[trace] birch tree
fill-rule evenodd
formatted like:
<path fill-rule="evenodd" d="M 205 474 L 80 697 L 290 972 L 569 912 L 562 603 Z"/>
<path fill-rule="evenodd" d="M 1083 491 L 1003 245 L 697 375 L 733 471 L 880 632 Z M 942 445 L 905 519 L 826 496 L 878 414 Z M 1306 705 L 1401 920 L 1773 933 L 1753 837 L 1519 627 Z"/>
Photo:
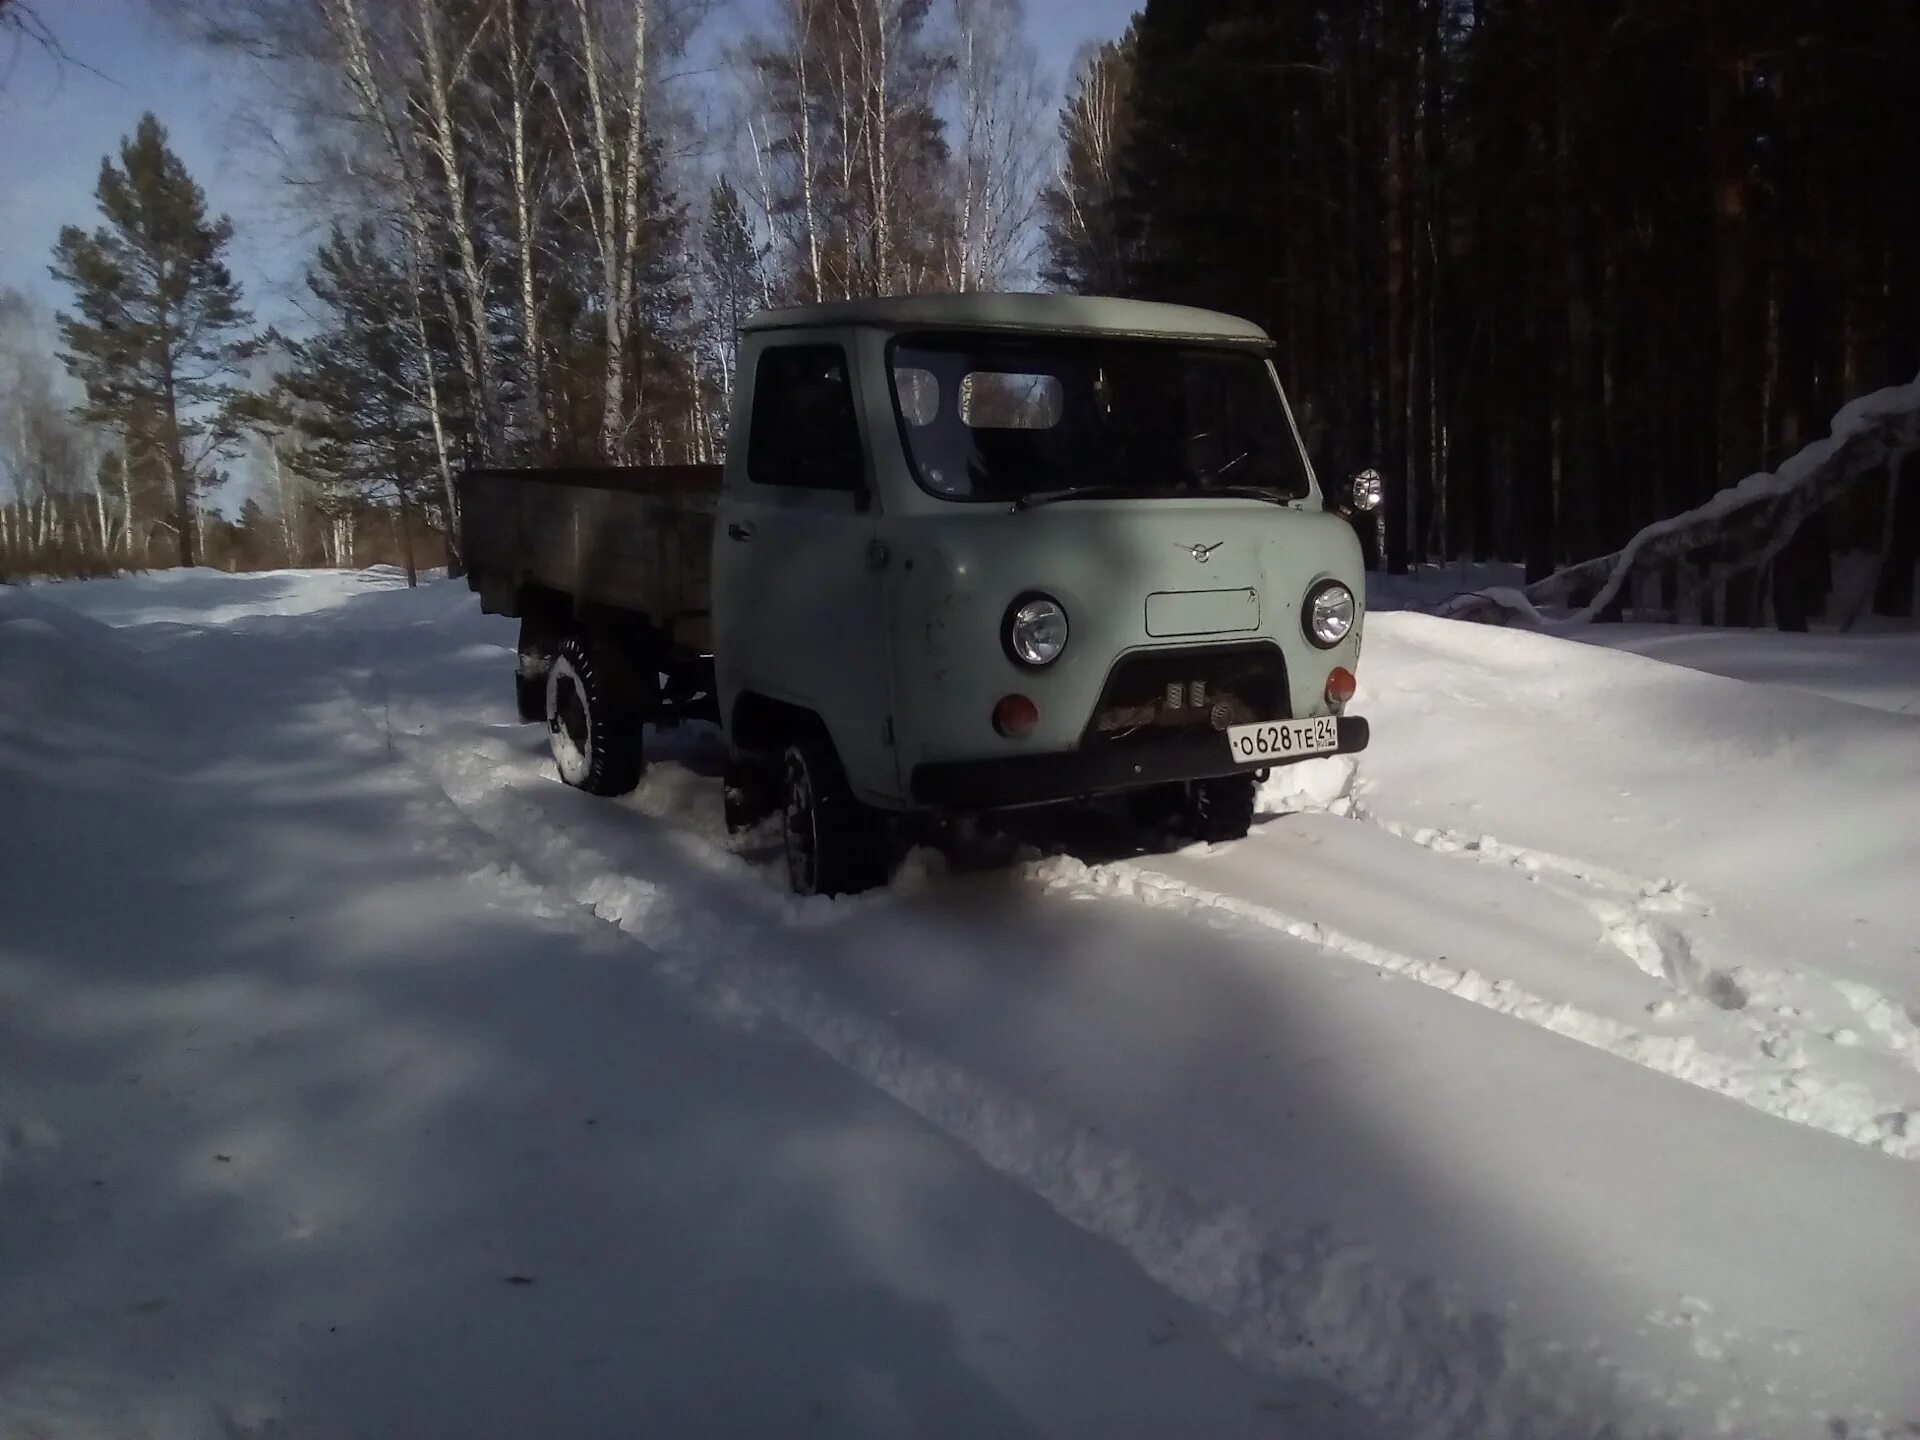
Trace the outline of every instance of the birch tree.
<path fill-rule="evenodd" d="M 1097 294 L 1125 293 L 1133 281 L 1128 245 L 1122 239 L 1119 206 L 1123 146 L 1132 106 L 1134 40 L 1130 33 L 1124 40 L 1085 52 L 1079 60 L 1068 102 L 1060 116 L 1056 171 L 1041 198 L 1047 256 L 1043 275 L 1049 283 L 1064 289 Z"/>
<path fill-rule="evenodd" d="M 951 288 L 962 292 L 1003 287 L 1026 268 L 1032 254 L 1046 154 L 1043 133 L 1045 113 L 1035 52 L 1026 39 L 1023 0 L 951 0 L 957 113 L 955 243 L 948 276 Z"/>
<path fill-rule="evenodd" d="M 489 7 L 449 5 L 446 0 L 412 0 L 411 37 L 417 47 L 419 70 L 409 111 L 416 119 L 416 142 L 430 157 L 440 187 L 438 219 L 456 254 L 460 306 L 466 320 L 463 347 L 471 352 L 473 414 L 483 457 L 500 451 L 501 410 L 487 281 L 466 176 L 471 161 L 471 127 L 456 123 L 457 92 L 467 84 L 477 48 L 485 38 L 492 19 Z M 427 250 L 416 242 L 412 257 L 415 268 L 426 264 Z M 359 0 L 330 0 L 345 9 L 353 9 Z"/>
<path fill-rule="evenodd" d="M 639 252 L 643 153 L 647 142 L 648 30 L 650 0 L 571 0 L 573 60 L 583 80 L 588 104 L 581 135 L 576 135 L 557 90 L 554 96 L 568 142 L 579 197 L 586 208 L 600 267 L 601 290 L 598 296 L 604 343 L 599 450 L 611 464 L 626 455 L 633 419 L 627 392 L 628 342 L 632 327 L 636 262 Z"/>
<path fill-rule="evenodd" d="M 793 290 L 803 299 L 906 293 L 944 287 L 953 226 L 946 133 L 938 106 L 952 76 L 953 58 L 927 36 L 932 0 L 783 0 L 770 30 L 752 38 L 739 57 L 754 79 L 748 91 L 764 103 L 765 142 L 755 152 L 770 174 L 767 211 Z"/>

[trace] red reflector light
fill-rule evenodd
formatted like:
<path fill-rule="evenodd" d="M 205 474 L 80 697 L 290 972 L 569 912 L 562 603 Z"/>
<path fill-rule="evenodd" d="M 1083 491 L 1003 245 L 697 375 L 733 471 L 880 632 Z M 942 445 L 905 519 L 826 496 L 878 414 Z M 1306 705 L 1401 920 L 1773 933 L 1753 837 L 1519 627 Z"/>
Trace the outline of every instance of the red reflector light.
<path fill-rule="evenodd" d="M 1023 738 L 1032 733 L 1038 724 L 1039 712 L 1036 704 L 1026 696 L 1014 694 L 1004 697 L 995 706 L 992 717 L 993 726 L 997 733 L 1006 738 Z"/>
<path fill-rule="evenodd" d="M 1357 690 L 1357 680 L 1353 673 L 1344 667 L 1336 667 L 1330 672 L 1326 684 L 1325 692 L 1328 702 L 1335 705 L 1344 705 L 1353 698 Z"/>

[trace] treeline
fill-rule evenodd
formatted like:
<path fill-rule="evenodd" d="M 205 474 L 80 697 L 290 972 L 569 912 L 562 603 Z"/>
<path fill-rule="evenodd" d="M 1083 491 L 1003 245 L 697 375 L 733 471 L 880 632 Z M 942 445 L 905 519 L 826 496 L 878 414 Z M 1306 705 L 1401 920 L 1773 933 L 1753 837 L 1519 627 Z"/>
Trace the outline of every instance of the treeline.
<path fill-rule="evenodd" d="M 444 518 L 403 504 L 411 484 L 343 460 L 335 445 L 344 415 L 300 400 L 327 357 L 320 344 L 291 345 L 271 331 L 257 332 L 224 261 L 232 226 L 206 215 L 204 198 L 150 115 L 101 168 L 96 194 L 102 223 L 91 230 L 65 226 L 53 254 L 52 274 L 72 289 L 73 309 L 48 320 L 20 293 L 0 290 L 0 579 L 97 574 L 164 564 L 257 568 L 279 565 L 403 562 L 410 570 L 444 530 Z M 230 515 L 208 503 L 236 461 L 253 470 L 253 483 L 227 499 Z"/>
<path fill-rule="evenodd" d="M 1248 314 L 1269 326 L 1323 470 L 1378 462 L 1391 480 L 1382 558 L 1393 568 L 1456 556 L 1525 560 L 1530 576 L 1616 548 L 1633 532 L 1816 440 L 1844 401 L 1920 372 L 1920 146 L 1920 5 L 1896 0 L 1149 0 L 1130 34 L 1087 64 L 1063 121 L 1065 180 L 1047 197 L 1051 278 L 1063 285 L 1189 301 Z M 1889 525 L 1897 541 L 1880 596 L 1885 609 L 1911 614 L 1920 478 L 1815 517 L 1774 567 L 1773 598 L 1784 612 L 1822 591 L 1828 547 L 1878 548 Z M 1751 597 L 1728 595 L 1729 620 L 1744 619 Z"/>
<path fill-rule="evenodd" d="M 1031 269 L 1046 116 L 1019 0 L 777 0 L 719 54 L 719 77 L 680 78 L 705 5 L 680 0 L 174 0 L 182 24 L 209 47 L 264 63 L 276 123 L 300 141 L 290 163 L 331 229 L 307 277 L 314 331 L 295 345 L 275 397 L 286 466 L 321 477 L 376 477 L 402 513 L 430 515 L 458 547 L 453 478 L 463 464 L 703 462 L 721 455 L 733 385 L 733 335 L 747 314 L 768 305 L 842 296 L 998 286 Z"/>
<path fill-rule="evenodd" d="M 397 535 L 437 534 L 458 564 L 455 476 L 464 464 L 705 461 L 721 455 L 733 384 L 733 335 L 746 314 L 766 306 L 856 295 L 1002 287 L 1031 282 L 1053 104 L 1040 82 L 1020 0 L 775 0 L 718 52 L 718 73 L 688 79 L 689 47 L 709 6 L 685 0 L 170 0 L 162 5 L 183 33 L 256 79 L 257 118 L 321 242 L 307 267 L 298 335 L 260 330 L 227 269 L 233 227 L 207 210 L 152 116 L 101 172 L 101 227 L 64 234 L 54 266 L 76 301 L 62 316 L 61 355 L 87 394 L 80 416 L 130 469 L 106 475 L 103 504 L 138 514 L 183 564 L 201 559 L 209 495 L 240 469 L 266 513 L 296 515 L 331 557 L 359 558 L 368 514 L 391 512 Z M 72 488 L 92 495 L 98 466 L 87 466 Z M 140 341 L 130 345 L 122 318 L 137 311 Z"/>
<path fill-rule="evenodd" d="M 255 121 L 319 240 L 306 267 L 297 335 L 260 330 L 226 267 L 232 237 L 149 121 L 101 171 L 100 226 L 63 233 L 54 268 L 74 294 L 59 336 L 64 373 L 85 392 L 71 463 L 15 462 L 0 560 L 52 537 L 103 564 L 216 552 L 207 498 L 238 473 L 288 559 L 459 561 L 453 476 L 467 463 L 707 461 L 723 453 L 737 324 L 758 307 L 845 296 L 1050 285 L 1208 304 L 1266 324 L 1322 473 L 1378 464 L 1391 484 L 1375 558 L 1391 568 L 1460 557 L 1524 561 L 1532 577 L 1616 549 L 1633 532 L 1799 450 L 1846 400 L 1920 371 L 1920 146 L 1920 3 L 1889 0 L 1149 0 L 1126 36 L 1086 56 L 1055 127 L 1018 0 L 766 0 L 725 43 L 699 36 L 702 0 L 158 0 L 185 34 L 257 81 Z M 1878 554 L 1882 610 L 1912 613 L 1920 486 L 1910 464 L 1815 513 L 1760 571 L 1731 560 L 1732 536 L 1685 557 L 1714 593 L 1714 618 L 1801 620 L 1820 600 L 1835 549 Z"/>

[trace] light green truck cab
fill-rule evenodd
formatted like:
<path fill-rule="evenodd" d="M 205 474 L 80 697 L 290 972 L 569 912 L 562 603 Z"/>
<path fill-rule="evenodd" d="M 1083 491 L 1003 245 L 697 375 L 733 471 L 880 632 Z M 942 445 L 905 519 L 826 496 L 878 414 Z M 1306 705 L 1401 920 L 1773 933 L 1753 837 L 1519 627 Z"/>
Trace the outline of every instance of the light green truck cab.
<path fill-rule="evenodd" d="M 1245 834 L 1257 776 L 1275 764 L 1365 748 L 1366 722 L 1344 714 L 1361 648 L 1365 566 L 1345 505 L 1378 500 L 1371 486 L 1324 501 L 1257 326 L 1224 315 L 1164 305 L 1071 297 L 993 295 L 857 301 L 760 314 L 743 329 L 731 444 L 713 532 L 713 650 L 718 709 L 730 743 L 729 812 L 741 823 L 780 808 L 796 890 L 856 890 L 883 875 L 890 814 L 981 812 L 1135 791 L 1145 812 L 1213 840 Z"/>

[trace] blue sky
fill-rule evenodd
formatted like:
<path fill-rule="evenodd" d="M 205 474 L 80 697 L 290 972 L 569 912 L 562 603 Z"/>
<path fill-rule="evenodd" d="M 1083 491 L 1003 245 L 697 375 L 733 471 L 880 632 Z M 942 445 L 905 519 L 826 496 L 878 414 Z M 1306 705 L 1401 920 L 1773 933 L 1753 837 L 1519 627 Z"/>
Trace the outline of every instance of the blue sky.
<path fill-rule="evenodd" d="M 62 223 L 94 224 L 92 194 L 101 156 L 114 151 L 148 108 L 168 127 L 172 143 L 207 192 L 213 210 L 231 215 L 237 227 L 234 267 L 264 319 L 283 314 L 275 289 L 295 279 L 305 244 L 291 237 L 275 213 L 274 182 L 229 120 L 235 89 L 208 59 L 176 39 L 141 0 L 37 0 L 37 7 L 72 55 L 100 74 L 74 67 L 59 71 L 30 49 L 0 62 L 0 287 L 19 287 L 49 307 L 66 298 L 45 272 L 49 253 Z M 1028 0 L 1030 28 L 1046 69 L 1062 86 L 1073 55 L 1087 40 L 1112 38 L 1123 29 L 1140 0 Z M 733 0 L 710 23 L 716 39 L 742 27 L 754 0 Z"/>

